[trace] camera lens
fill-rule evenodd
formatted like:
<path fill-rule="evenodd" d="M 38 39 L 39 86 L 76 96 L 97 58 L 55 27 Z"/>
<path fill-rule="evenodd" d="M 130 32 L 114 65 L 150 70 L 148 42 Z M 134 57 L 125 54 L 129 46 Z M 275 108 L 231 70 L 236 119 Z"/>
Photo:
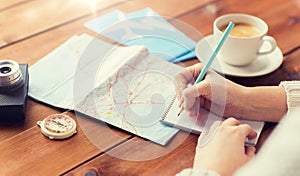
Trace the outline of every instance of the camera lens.
<path fill-rule="evenodd" d="M 0 73 L 5 74 L 6 74 L 10 72 L 11 72 L 11 68 L 9 67 L 3 67 L 1 68 L 0 69 Z"/>
<path fill-rule="evenodd" d="M 12 60 L 0 60 L 0 92 L 12 90 L 14 90 L 18 88 L 23 84 L 22 73 L 20 69 L 20 67 L 18 63 Z"/>

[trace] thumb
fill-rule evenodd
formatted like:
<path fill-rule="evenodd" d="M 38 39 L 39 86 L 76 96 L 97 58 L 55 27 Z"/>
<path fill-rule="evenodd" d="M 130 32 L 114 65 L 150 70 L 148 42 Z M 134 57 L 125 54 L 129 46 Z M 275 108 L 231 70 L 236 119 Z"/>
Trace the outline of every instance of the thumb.
<path fill-rule="evenodd" d="M 249 160 L 255 157 L 255 153 L 256 149 L 254 146 L 249 146 L 245 148 L 245 153 L 248 159 Z"/>

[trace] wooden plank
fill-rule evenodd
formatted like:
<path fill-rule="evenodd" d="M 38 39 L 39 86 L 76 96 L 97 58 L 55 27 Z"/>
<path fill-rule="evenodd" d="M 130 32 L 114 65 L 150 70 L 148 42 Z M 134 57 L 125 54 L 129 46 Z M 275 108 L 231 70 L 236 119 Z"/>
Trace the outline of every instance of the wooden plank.
<path fill-rule="evenodd" d="M 80 0 L 63 0 L 65 1 L 57 0 L 46 1 L 42 0 L 38 0 L 34 1 L 31 1 L 5 11 L 0 14 L 1 28 L 0 47 L 8 44 L 12 42 L 26 37 L 58 25 L 62 24 L 66 22 L 92 13 L 94 8 L 97 10 L 106 8 L 111 5 L 123 1 L 121 0 L 113 0 L 107 1 L 99 0 L 95 0 L 95 5 L 91 6 L 88 1 Z"/>
<path fill-rule="evenodd" d="M 136 145 L 135 141 L 140 141 L 143 139 L 135 138 L 122 144 L 103 155 L 102 155 L 78 168 L 77 168 L 66 174 L 66 175 L 71 176 L 78 176 L 82 175 L 90 169 L 95 169 L 101 175 L 113 176 L 116 175 L 174 175 L 180 171 L 185 168 L 192 167 L 192 164 L 194 156 L 197 138 L 197 135 L 189 135 L 181 131 L 171 142 L 170 144 L 165 147 L 160 146 L 156 144 L 149 142 L 144 142 L 140 145 Z M 149 156 L 161 156 L 154 159 L 148 160 L 139 160 L 135 161 L 131 160 L 125 160 L 121 158 L 133 158 L 137 159 L 142 158 L 146 158 Z M 166 151 L 169 154 L 163 155 Z M 158 155 L 156 154 L 162 154 L 162 156 Z M 182 139 L 186 139 L 183 142 Z M 173 147 L 179 145 L 179 147 Z"/>
<path fill-rule="evenodd" d="M 15 8 L 6 11 L 0 14 L 0 21 L 2 21 L 2 34 L 0 37 L 0 47 L 1 47 L 30 35 L 43 31 L 52 27 L 57 26 L 75 19 L 83 17 L 93 12 L 98 11 L 114 4 L 118 7 L 118 3 L 124 2 L 124 0 L 115 0 L 111 1 L 95 0 L 96 4 L 92 9 L 87 1 L 79 0 L 67 0 L 63 1 L 57 0 L 48 1 L 38 0 L 27 3 L 21 5 Z M 129 1 L 125 4 L 119 9 L 126 11 L 130 11 L 137 10 L 142 8 L 151 7 L 157 10 L 161 15 L 172 16 L 182 13 L 190 8 L 194 8 L 196 5 L 203 4 L 209 0 L 204 0 L 198 1 L 188 0 L 187 5 L 183 8 L 177 5 L 182 2 L 180 0 L 172 1 L 163 1 L 163 3 L 158 0 L 148 1 L 144 0 L 142 1 Z M 167 5 L 171 3 L 177 6 L 171 8 Z M 111 7 L 109 8 L 112 10 L 115 8 Z M 37 8 L 31 8 L 33 7 L 39 7 Z"/>
<path fill-rule="evenodd" d="M 287 1 L 289 2 L 285 2 L 282 6 L 279 5 L 275 7 L 271 10 L 275 13 L 269 13 L 271 12 L 266 13 L 264 18 L 267 19 L 270 27 L 270 35 L 274 36 L 274 38 L 278 41 L 278 45 L 284 53 L 296 47 L 300 46 L 300 37 L 299 33 L 300 25 L 300 6 L 296 6 L 294 1 Z"/>
<path fill-rule="evenodd" d="M 0 12 L 4 11 L 5 10 L 9 10 L 7 9 L 13 8 L 21 4 L 26 3 L 32 1 L 30 0 L 1 0 L 0 3 Z"/>
<path fill-rule="evenodd" d="M 51 140 L 43 136 L 39 127 L 36 126 L 19 133 L 19 134 L 0 143 L 0 150 L 6 152 L 1 152 L 0 157 L 0 169 L 2 175 L 52 175 L 58 175 L 82 163 L 81 162 L 93 157 L 131 136 L 117 131 L 114 132 L 118 135 L 112 136 L 111 133 L 104 129 L 106 126 L 102 124 L 98 124 L 85 121 L 88 123 L 79 123 L 95 131 L 101 131 L 100 136 L 98 133 L 98 140 L 101 140 L 102 148 L 98 148 L 93 145 L 85 135 L 85 133 L 81 130 L 80 126 L 77 127 L 78 133 L 69 139 L 63 140 Z M 74 114 L 68 113 L 70 115 L 76 120 Z M 76 125 L 79 125 L 78 121 Z"/>
<path fill-rule="evenodd" d="M 36 125 L 37 121 L 44 119 L 47 116 L 51 114 L 61 113 L 61 111 L 57 109 L 51 108 L 43 104 L 40 104 L 35 102 L 30 99 L 27 103 L 28 103 L 27 106 L 26 119 L 23 121 L 15 123 L 0 123 L 0 143 L 5 140 L 26 130 Z"/>
<path fill-rule="evenodd" d="M 81 114 L 75 113 L 76 119 L 77 117 L 78 124 L 86 137 L 87 137 L 92 144 L 102 151 L 106 150 L 110 147 L 112 147 L 123 141 L 126 141 L 127 139 L 132 137 L 133 135 L 125 131 L 121 130 L 118 128 L 100 121 L 86 116 Z"/>
<path fill-rule="evenodd" d="M 204 5 L 210 2 L 210 0 L 197 0 L 199 1 L 187 0 L 185 1 L 184 5 L 183 5 L 181 0 L 164 0 L 166 1 L 154 0 L 150 1 L 144 0 L 132 0 L 134 1 L 129 1 L 120 8 L 120 10 L 122 10 L 125 12 L 130 12 L 141 9 L 142 8 L 151 8 L 155 10 L 160 15 L 164 17 L 174 17 L 178 15 L 186 12 L 197 7 Z"/>
<path fill-rule="evenodd" d="M 33 36 L 30 40 L 26 40 L 25 42 L 21 41 L 21 42 L 12 46 L 7 47 L 0 49 L 0 58 L 14 58 L 20 62 L 26 62 L 30 65 L 52 50 L 57 47 L 62 43 L 73 35 L 79 34 L 84 32 L 92 34 L 89 30 L 86 30 L 83 26 L 84 23 L 96 17 L 92 15 L 91 16 L 63 25 L 57 29 L 52 29 L 56 32 L 52 33 L 47 31 L 46 36 L 40 34 L 45 37 L 43 39 L 38 36 L 37 37 Z M 172 17 L 180 14 L 185 12 L 183 10 L 188 11 L 196 6 L 201 6 L 207 1 L 197 1 L 189 0 L 188 6 L 185 8 L 179 6 L 175 6 L 174 9 L 172 8 L 167 9 L 167 11 L 158 11 L 161 15 Z M 96 16 L 99 16 L 109 12 L 114 9 L 118 9 L 126 11 L 131 11 L 136 10 L 147 7 L 142 3 L 148 3 L 147 0 L 139 1 L 137 3 L 132 3 L 128 5 L 126 4 L 122 4 L 114 6 L 113 9 L 108 9 L 97 13 Z M 156 10 L 156 8 L 160 7 L 160 0 L 155 0 L 151 7 Z M 179 3 L 179 0 L 177 0 L 173 2 Z M 26 33 L 29 35 L 26 31 L 22 31 L 22 33 Z M 194 2 L 198 2 L 198 4 L 194 4 Z M 40 21 L 38 20 L 35 22 L 37 23 Z M 15 26 L 11 27 L 15 29 Z M 14 40 L 18 40 L 15 37 Z M 35 46 L 39 46 L 38 48 Z"/>

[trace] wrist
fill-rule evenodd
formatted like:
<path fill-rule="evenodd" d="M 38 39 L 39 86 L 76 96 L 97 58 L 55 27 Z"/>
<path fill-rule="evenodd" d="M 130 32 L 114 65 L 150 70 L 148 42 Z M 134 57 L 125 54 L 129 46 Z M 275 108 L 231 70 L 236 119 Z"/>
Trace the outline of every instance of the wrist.
<path fill-rule="evenodd" d="M 263 121 L 278 122 L 286 112 L 287 111 L 286 100 L 286 96 L 284 88 L 281 86 L 263 86 L 259 87 L 244 87 L 243 94 L 244 99 L 241 112 L 241 117 L 246 119 L 257 120 Z"/>
<path fill-rule="evenodd" d="M 237 96 L 236 100 L 236 104 L 235 106 L 237 110 L 236 117 L 238 118 L 242 118 L 246 119 L 250 117 L 251 114 L 248 113 L 251 112 L 252 107 L 251 106 L 251 102 L 249 102 L 249 97 L 250 97 L 252 93 L 252 89 L 248 87 L 242 86 L 240 86 L 239 91 L 236 92 Z"/>

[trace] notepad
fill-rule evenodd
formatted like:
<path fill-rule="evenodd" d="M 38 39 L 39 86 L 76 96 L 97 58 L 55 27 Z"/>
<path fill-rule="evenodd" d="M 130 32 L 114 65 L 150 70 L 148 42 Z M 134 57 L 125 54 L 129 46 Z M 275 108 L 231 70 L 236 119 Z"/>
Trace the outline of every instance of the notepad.
<path fill-rule="evenodd" d="M 191 117 L 188 112 L 184 110 L 180 115 L 181 116 L 177 116 L 179 111 L 178 101 L 176 97 L 174 95 L 174 98 L 169 107 L 169 108 L 161 119 L 161 122 L 171 126 L 173 126 L 188 132 L 199 134 L 204 131 L 207 131 L 215 121 L 221 121 L 225 120 L 225 119 L 210 112 L 203 108 L 200 109 L 200 112 L 203 118 L 199 119 L 195 116 Z M 257 137 L 253 139 L 249 140 L 247 138 L 245 145 L 256 145 L 257 142 L 264 125 L 264 122 L 259 121 L 255 121 L 240 119 L 238 120 L 242 123 L 249 124 L 257 133 Z"/>

